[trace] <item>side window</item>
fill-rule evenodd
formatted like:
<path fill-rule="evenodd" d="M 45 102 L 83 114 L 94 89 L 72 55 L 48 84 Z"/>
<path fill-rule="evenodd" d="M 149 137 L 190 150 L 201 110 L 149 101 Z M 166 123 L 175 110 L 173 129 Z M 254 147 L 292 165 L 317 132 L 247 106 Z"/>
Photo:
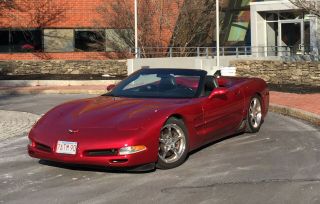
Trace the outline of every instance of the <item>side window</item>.
<path fill-rule="evenodd" d="M 215 87 L 214 81 L 214 77 L 212 76 L 206 76 L 205 80 L 204 93 L 205 96 L 209 96 L 214 89 Z"/>
<path fill-rule="evenodd" d="M 177 75 L 175 76 L 177 84 L 191 89 L 195 91 L 198 89 L 200 78 L 199 76 L 187 76 L 181 75 Z"/>
<path fill-rule="evenodd" d="M 137 79 L 133 81 L 123 88 L 123 90 L 126 90 L 141 86 L 149 84 L 151 84 L 159 82 L 161 78 L 157 77 L 156 73 L 151 75 L 140 75 Z"/>

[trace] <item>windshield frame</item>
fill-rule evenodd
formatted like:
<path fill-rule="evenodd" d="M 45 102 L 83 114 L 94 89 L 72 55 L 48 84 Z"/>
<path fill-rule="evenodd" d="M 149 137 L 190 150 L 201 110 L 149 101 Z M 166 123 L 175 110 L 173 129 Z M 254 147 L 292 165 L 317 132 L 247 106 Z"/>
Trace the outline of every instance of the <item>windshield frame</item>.
<path fill-rule="evenodd" d="M 201 95 L 205 82 L 205 78 L 207 74 L 207 72 L 203 70 L 191 69 L 177 69 L 155 68 L 150 68 L 148 69 L 141 69 L 135 72 L 123 80 L 118 84 L 109 92 L 103 95 L 104 96 L 120 97 L 127 98 L 151 98 L 170 99 L 182 99 L 199 98 Z M 145 74 L 164 74 L 167 73 L 173 73 L 177 75 L 182 75 L 199 76 L 198 88 L 197 89 L 194 96 L 190 97 L 183 97 L 153 96 L 148 96 L 126 95 L 122 95 L 117 93 L 134 80 L 139 76 Z"/>

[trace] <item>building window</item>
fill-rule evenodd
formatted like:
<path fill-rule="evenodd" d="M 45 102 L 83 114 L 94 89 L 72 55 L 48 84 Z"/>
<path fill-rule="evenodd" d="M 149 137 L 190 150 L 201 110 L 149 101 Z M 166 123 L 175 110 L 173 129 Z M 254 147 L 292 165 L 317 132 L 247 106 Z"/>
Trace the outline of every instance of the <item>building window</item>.
<path fill-rule="evenodd" d="M 105 42 L 105 30 L 75 30 L 75 50 L 77 51 L 96 52 L 101 52 L 105 51 L 106 47 Z"/>
<path fill-rule="evenodd" d="M 74 30 L 72 29 L 44 29 L 43 34 L 44 32 L 44 51 L 47 52 L 73 52 L 74 50 Z"/>
<path fill-rule="evenodd" d="M 1 30 L 0 33 L 0 51 L 1 53 L 14 52 L 38 52 L 43 51 L 42 46 L 42 31 L 40 30 Z"/>
<path fill-rule="evenodd" d="M 14 52 L 38 52 L 43 51 L 42 46 L 42 31 L 40 30 L 19 30 L 17 31 L 11 31 L 11 51 Z"/>
<path fill-rule="evenodd" d="M 109 52 L 117 52 L 128 51 L 130 47 L 134 47 L 133 43 L 134 41 L 134 31 L 131 29 L 106 29 L 106 51 Z"/>
<path fill-rule="evenodd" d="M 240 0 L 236 1 L 225 1 L 224 6 L 221 11 L 221 19 L 223 19 L 220 34 L 221 39 L 221 43 L 225 46 L 248 46 L 251 44 L 250 35 L 250 2 L 254 2 L 251 0 Z"/>
<path fill-rule="evenodd" d="M 0 30 L 0 53 L 5 53 L 10 51 L 9 44 L 10 46 L 9 39 L 9 31 L 5 30 Z"/>

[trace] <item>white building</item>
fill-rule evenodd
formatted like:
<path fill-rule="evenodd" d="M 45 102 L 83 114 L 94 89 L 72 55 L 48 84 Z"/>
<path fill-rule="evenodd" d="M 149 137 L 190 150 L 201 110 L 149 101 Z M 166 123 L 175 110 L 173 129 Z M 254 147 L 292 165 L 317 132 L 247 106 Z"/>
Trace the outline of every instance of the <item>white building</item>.
<path fill-rule="evenodd" d="M 319 39 L 319 20 L 313 15 L 311 15 L 307 12 L 297 8 L 287 0 L 268 0 L 270 1 L 250 2 L 251 43 L 252 49 L 252 54 L 258 56 L 283 56 L 291 54 L 296 54 L 305 53 L 314 54 L 318 53 L 318 49 L 320 44 Z M 314 1 L 316 7 L 317 2 L 320 4 L 318 1 Z"/>

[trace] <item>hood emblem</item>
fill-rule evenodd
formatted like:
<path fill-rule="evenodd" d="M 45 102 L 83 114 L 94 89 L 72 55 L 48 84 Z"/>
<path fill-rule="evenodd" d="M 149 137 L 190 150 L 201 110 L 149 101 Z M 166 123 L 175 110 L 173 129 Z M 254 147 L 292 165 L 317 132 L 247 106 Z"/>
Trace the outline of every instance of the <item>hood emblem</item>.
<path fill-rule="evenodd" d="M 71 134 L 78 133 L 79 131 L 80 130 L 76 130 L 68 129 L 68 133 Z"/>

